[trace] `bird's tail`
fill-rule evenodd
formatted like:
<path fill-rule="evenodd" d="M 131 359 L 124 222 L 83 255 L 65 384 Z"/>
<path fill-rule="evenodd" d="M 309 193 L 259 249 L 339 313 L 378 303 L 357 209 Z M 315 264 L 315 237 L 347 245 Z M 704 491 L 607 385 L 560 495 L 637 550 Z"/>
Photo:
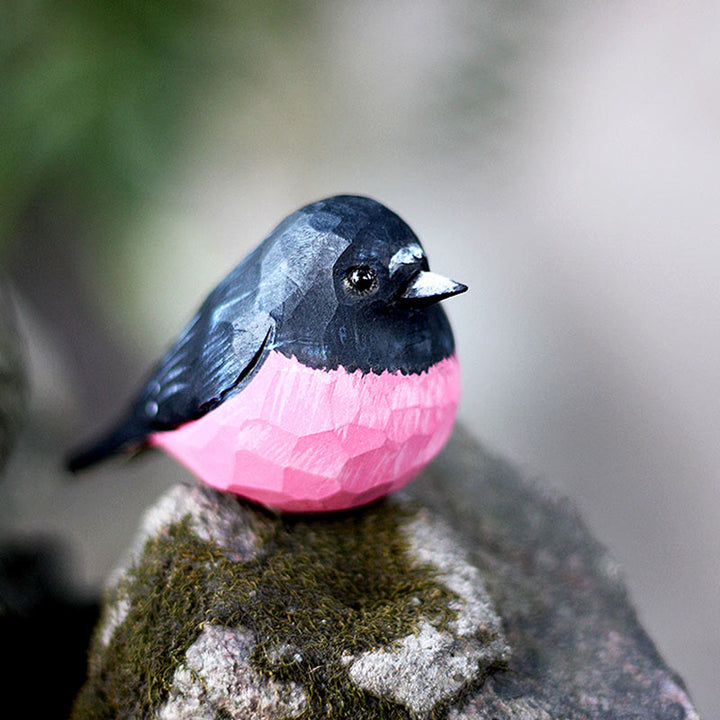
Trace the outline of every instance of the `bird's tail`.
<path fill-rule="evenodd" d="M 144 446 L 147 433 L 145 428 L 140 429 L 132 419 L 130 421 L 122 424 L 89 444 L 81 446 L 70 452 L 65 461 L 65 465 L 68 470 L 75 473 L 95 464 L 113 455 L 137 450 Z"/>

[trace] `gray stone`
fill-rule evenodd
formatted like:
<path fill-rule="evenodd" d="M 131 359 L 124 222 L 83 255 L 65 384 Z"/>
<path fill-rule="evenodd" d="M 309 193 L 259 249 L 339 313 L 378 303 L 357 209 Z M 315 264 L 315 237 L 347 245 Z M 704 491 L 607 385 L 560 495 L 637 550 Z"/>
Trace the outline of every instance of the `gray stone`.
<path fill-rule="evenodd" d="M 250 666 L 250 653 L 255 641 L 252 633 L 237 628 L 232 629 L 209 625 L 203 628 L 198 638 L 187 651 L 184 662 L 176 670 L 167 702 L 158 711 L 157 720 L 215 720 L 219 715 L 234 718 L 251 717 L 255 720 L 269 720 L 280 717 L 296 717 L 305 709 L 307 702 L 302 689 L 295 683 L 280 683 L 263 677 Z"/>
<path fill-rule="evenodd" d="M 395 498 L 344 514 L 311 518 L 275 516 L 204 487 L 175 487 L 147 513 L 137 542 L 112 580 L 104 615 L 91 650 L 89 678 L 72 717 L 203 718 L 428 718 L 506 720 L 698 720 L 681 680 L 667 668 L 635 617 L 616 564 L 589 534 L 570 503 L 521 478 L 508 464 L 488 454 L 459 429 L 444 452 L 426 473 Z M 142 658 L 155 653 L 157 661 L 144 665 Z"/>
<path fill-rule="evenodd" d="M 509 650 L 502 632 L 501 621 L 494 609 L 478 569 L 467 562 L 465 550 L 454 537 L 449 527 L 427 511 L 421 511 L 404 529 L 410 543 L 410 550 L 416 559 L 437 569 L 438 579 L 456 596 L 449 599 L 448 604 L 456 616 L 446 626 L 436 627 L 430 618 L 421 620 L 415 633 L 399 639 L 393 647 L 380 649 L 346 660 L 350 676 L 357 685 L 374 693 L 391 699 L 407 707 L 415 717 L 426 717 L 434 708 L 458 694 L 462 688 L 477 680 L 492 667 L 501 665 L 508 659 Z"/>
<path fill-rule="evenodd" d="M 573 506 L 564 498 L 520 476 L 509 463 L 488 453 L 459 428 L 441 456 L 408 490 L 409 495 L 435 509 L 465 540 L 471 561 L 480 569 L 503 622 L 512 652 L 507 668 L 492 675 L 447 716 L 453 718 L 528 719 L 667 720 L 699 720 L 680 678 L 665 665 L 632 608 L 618 565 L 601 545 L 593 539 Z"/>

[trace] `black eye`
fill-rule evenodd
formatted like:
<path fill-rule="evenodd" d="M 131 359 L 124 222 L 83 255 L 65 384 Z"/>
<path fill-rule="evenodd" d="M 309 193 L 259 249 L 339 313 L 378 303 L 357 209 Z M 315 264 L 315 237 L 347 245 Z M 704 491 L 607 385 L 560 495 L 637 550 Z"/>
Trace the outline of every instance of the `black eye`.
<path fill-rule="evenodd" d="M 378 290 L 378 280 L 376 271 L 370 266 L 363 265 L 352 267 L 347 271 L 343 280 L 343 286 L 348 291 L 358 295 L 372 295 Z"/>

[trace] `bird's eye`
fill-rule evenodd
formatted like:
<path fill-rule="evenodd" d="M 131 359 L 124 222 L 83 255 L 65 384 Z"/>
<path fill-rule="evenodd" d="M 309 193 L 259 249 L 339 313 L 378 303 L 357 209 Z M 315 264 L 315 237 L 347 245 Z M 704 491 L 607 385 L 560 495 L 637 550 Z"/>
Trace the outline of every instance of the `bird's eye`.
<path fill-rule="evenodd" d="M 346 273 L 343 280 L 343 285 L 346 290 L 354 294 L 366 296 L 373 295 L 378 289 L 378 279 L 376 271 L 372 267 L 365 265 L 351 267 Z"/>

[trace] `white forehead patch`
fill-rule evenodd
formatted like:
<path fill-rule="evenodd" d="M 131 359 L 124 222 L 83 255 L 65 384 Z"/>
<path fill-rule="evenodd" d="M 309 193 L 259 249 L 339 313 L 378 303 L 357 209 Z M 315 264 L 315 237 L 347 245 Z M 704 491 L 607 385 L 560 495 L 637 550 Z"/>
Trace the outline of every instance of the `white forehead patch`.
<path fill-rule="evenodd" d="M 423 258 L 424 254 L 422 249 L 416 242 L 399 249 L 391 258 L 388 266 L 389 272 L 392 275 L 400 266 L 413 263 Z"/>

